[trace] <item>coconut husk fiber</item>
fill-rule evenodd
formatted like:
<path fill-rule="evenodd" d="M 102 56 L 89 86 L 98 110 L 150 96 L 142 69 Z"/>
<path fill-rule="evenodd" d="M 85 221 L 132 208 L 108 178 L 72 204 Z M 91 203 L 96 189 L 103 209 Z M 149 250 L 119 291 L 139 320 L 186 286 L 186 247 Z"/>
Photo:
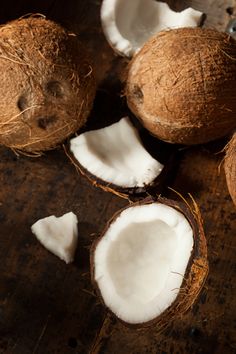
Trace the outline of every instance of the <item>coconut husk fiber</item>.
<path fill-rule="evenodd" d="M 87 51 L 74 34 L 69 32 L 54 22 L 49 20 L 42 16 L 36 17 L 32 16 L 10 22 L 0 27 L 0 75 L 1 79 L 0 92 L 0 143 L 14 149 L 34 153 L 40 152 L 54 148 L 76 131 L 85 123 L 91 109 L 95 93 L 95 83 L 93 71 Z"/>
<path fill-rule="evenodd" d="M 126 90 L 126 94 L 128 106 L 145 127 L 154 135 L 161 139 L 172 143 L 189 144 L 189 145 L 209 142 L 226 135 L 236 128 L 236 89 L 236 41 L 227 34 L 214 29 L 192 28 L 180 28 L 182 29 L 169 30 L 161 32 L 150 39 L 132 60 L 130 64 Z"/>

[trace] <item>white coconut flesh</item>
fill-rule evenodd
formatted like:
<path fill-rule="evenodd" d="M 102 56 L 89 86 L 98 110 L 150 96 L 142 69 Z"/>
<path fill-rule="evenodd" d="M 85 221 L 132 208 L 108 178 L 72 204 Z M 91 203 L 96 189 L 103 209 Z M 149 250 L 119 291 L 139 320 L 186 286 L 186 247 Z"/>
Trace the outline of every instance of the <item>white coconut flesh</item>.
<path fill-rule="evenodd" d="M 71 139 L 70 144 L 70 149 L 77 161 L 82 166 L 93 175 L 107 183 L 126 188 L 143 187 L 151 184 L 161 172 L 164 166 L 152 157 L 143 146 L 136 128 L 131 123 L 128 117 L 124 117 L 118 122 L 104 128 L 84 133 L 75 138 Z"/>
<path fill-rule="evenodd" d="M 31 229 L 40 243 L 48 250 L 63 260 L 67 263 L 69 263 L 73 261 L 78 239 L 77 220 L 77 216 L 73 212 L 69 212 L 60 217 L 52 215 L 39 220 L 32 225 Z"/>
<path fill-rule="evenodd" d="M 157 317 L 174 302 L 179 292 L 193 248 L 193 230 L 184 215 L 173 208 L 159 203 L 153 203 L 145 205 L 131 207 L 123 211 L 119 216 L 109 227 L 95 249 L 94 254 L 94 276 L 101 293 L 104 302 L 111 311 L 122 320 L 131 324 L 137 324 L 149 321 Z"/>
<path fill-rule="evenodd" d="M 194 27 L 199 25 L 202 17 L 203 13 L 192 8 L 188 8 L 180 12 L 176 12 L 170 9 L 166 3 L 159 2 L 152 0 L 103 0 L 101 11 L 101 20 L 105 36 L 114 49 L 126 56 L 131 56 L 138 51 L 151 36 L 160 31 L 173 28 L 186 27 Z"/>

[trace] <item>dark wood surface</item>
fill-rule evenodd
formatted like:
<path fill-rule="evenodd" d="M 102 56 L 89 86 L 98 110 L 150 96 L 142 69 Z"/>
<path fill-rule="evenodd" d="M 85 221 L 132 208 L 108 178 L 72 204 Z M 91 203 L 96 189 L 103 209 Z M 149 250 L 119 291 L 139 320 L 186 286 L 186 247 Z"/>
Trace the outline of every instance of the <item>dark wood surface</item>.
<path fill-rule="evenodd" d="M 61 149 L 50 152 L 39 158 L 16 156 L 11 150 L 0 147 L 0 226 L 0 353 L 9 354 L 36 354 L 71 353 L 82 354 L 93 353 L 116 354 L 167 354 L 171 353 L 226 354 L 236 352 L 236 277 L 235 273 L 236 267 L 235 249 L 236 245 L 236 210 L 229 196 L 221 163 L 224 155 L 221 151 L 228 140 L 224 140 L 200 146 L 181 149 L 176 156 L 176 164 L 172 170 L 169 185 L 184 195 L 191 193 L 199 205 L 203 217 L 208 244 L 210 272 L 206 283 L 197 301 L 190 310 L 161 333 L 155 327 L 142 332 L 128 329 L 111 317 L 99 302 L 94 293 L 90 280 L 89 257 L 89 248 L 112 215 L 123 206 L 127 205 L 128 201 L 94 187 L 84 178 L 78 174 Z M 18 1 L 14 7 L 10 0 L 2 7 L 0 17 L 1 23 L 29 12 L 40 12 L 74 30 L 88 47 L 94 60 L 95 69 L 99 85 L 94 109 L 86 128 L 101 126 L 121 117 L 127 110 L 124 101 L 120 97 L 121 86 L 119 80 L 121 69 L 126 66 L 126 61 L 114 55 L 103 36 L 99 20 L 100 1 L 28 1 Z M 74 264 L 67 265 L 42 247 L 30 231 L 30 227 L 37 219 L 53 214 L 59 216 L 68 211 L 73 211 L 78 217 L 79 242 Z M 191 1 L 201 8 L 205 5 L 209 13 L 208 26 L 212 22 L 222 28 L 226 25 L 230 15 L 225 10 L 236 1 Z M 179 198 L 176 194 L 167 189 L 163 192 L 166 197 Z"/>

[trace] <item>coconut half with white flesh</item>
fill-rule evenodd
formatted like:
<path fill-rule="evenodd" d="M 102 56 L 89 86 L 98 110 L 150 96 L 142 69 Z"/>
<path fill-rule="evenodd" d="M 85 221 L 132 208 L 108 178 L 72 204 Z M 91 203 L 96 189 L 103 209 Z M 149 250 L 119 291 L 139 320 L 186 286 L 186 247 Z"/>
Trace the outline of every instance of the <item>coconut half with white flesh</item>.
<path fill-rule="evenodd" d="M 206 242 L 199 212 L 198 210 L 191 211 L 184 204 L 160 198 L 156 201 L 152 199 L 136 203 L 117 213 L 108 224 L 102 236 L 96 241 L 91 250 L 91 259 L 92 279 L 100 297 L 105 305 L 116 317 L 129 326 L 146 327 L 155 323 L 161 328 L 188 309 L 193 304 L 203 285 L 208 272 L 207 251 Z"/>
<path fill-rule="evenodd" d="M 137 130 L 133 125 L 128 117 L 124 117 L 118 122 L 107 127 L 83 133 L 76 137 L 70 140 L 70 150 L 69 155 L 72 161 L 83 175 L 85 175 L 91 182 L 107 191 L 113 192 L 123 197 L 135 194 L 143 194 L 151 188 L 159 184 L 163 176 L 164 166 L 150 155 L 143 145 Z"/>
<path fill-rule="evenodd" d="M 170 9 L 166 3 L 150 0 L 103 0 L 101 8 L 101 22 L 105 36 L 112 48 L 121 55 L 131 57 L 140 50 L 146 41 L 152 36 L 160 31 L 167 29 L 185 27 L 195 27 L 201 24 L 203 13 L 192 8 L 188 8 L 180 12 L 176 12 Z"/>

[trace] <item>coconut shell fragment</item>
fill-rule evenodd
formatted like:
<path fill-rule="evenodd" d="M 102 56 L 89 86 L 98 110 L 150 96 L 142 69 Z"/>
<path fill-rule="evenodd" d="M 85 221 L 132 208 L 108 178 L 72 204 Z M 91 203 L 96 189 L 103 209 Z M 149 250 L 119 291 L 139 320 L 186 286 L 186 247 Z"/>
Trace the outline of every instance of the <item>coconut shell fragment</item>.
<path fill-rule="evenodd" d="M 226 150 L 225 164 L 224 164 L 226 179 L 229 192 L 236 207 L 236 133 L 235 133 L 232 138 L 228 145 L 227 152 Z"/>
<path fill-rule="evenodd" d="M 94 244 L 91 250 L 91 263 L 92 281 L 102 302 L 111 312 L 116 317 L 127 326 L 137 328 L 143 328 L 155 325 L 159 331 L 187 311 L 195 301 L 204 284 L 208 272 L 207 249 L 201 218 L 198 208 L 194 203 L 193 210 L 185 204 L 162 198 L 155 200 L 150 198 L 140 202 L 132 204 L 116 213 L 110 221 L 101 236 Z M 184 274 L 178 272 L 173 263 L 166 268 L 166 272 L 170 272 L 167 278 L 161 278 L 162 286 L 155 288 L 155 283 L 158 278 L 157 274 L 168 257 L 178 260 L 179 265 L 185 258 Z M 160 237 L 160 243 L 157 249 L 167 243 L 171 253 L 171 242 L 168 244 L 171 238 L 181 240 L 172 249 L 172 256 L 165 254 L 161 249 L 157 258 L 155 252 L 155 237 Z M 126 220 L 126 225 L 121 226 L 121 220 Z M 155 214 L 159 209 L 159 216 L 149 216 Z M 145 216 L 146 212 L 148 217 L 144 222 Z M 126 279 L 130 273 L 131 279 Z M 155 266 L 151 263 L 154 258 Z M 148 233 L 143 232 L 146 227 Z M 170 283 L 171 276 L 174 281 Z M 161 217 L 160 211 L 164 212 Z M 143 281 L 140 285 L 138 280 Z M 140 222 L 142 218 L 144 223 Z M 189 254 L 187 258 L 185 253 Z M 131 292 L 134 287 L 134 293 Z M 143 243 L 140 243 L 141 238 Z"/>
<path fill-rule="evenodd" d="M 189 7 L 179 12 L 173 11 L 165 2 L 149 0 L 132 0 L 128 1 L 118 0 L 103 0 L 101 7 L 101 22 L 104 33 L 111 46 L 119 55 L 131 57 L 137 52 L 152 35 L 163 30 L 168 28 L 193 27 L 200 25 L 202 23 L 203 15 L 201 12 Z"/>
<path fill-rule="evenodd" d="M 69 149 L 66 149 L 66 153 L 79 172 L 86 177 L 92 184 L 101 188 L 106 191 L 111 192 L 123 198 L 139 199 L 155 190 L 155 193 L 160 192 L 166 179 L 168 169 L 172 163 L 172 155 L 166 157 L 164 165 L 159 161 L 159 157 L 163 161 L 161 157 L 161 151 L 157 152 L 155 158 L 151 155 L 145 147 L 139 134 L 139 132 L 128 117 L 123 117 L 117 122 L 106 127 L 85 132 L 70 140 L 70 144 Z"/>
<path fill-rule="evenodd" d="M 133 59 L 130 64 L 126 90 L 127 103 L 132 112 L 138 117 L 143 125 L 155 136 L 168 142 L 192 145 L 211 141 L 229 134 L 236 126 L 236 121 L 235 117 L 236 111 L 236 41 L 227 34 L 219 32 L 213 29 L 193 28 L 182 28 L 162 32 L 151 38 Z"/>
<path fill-rule="evenodd" d="M 1 78 L 0 93 L 0 143 L 14 149 L 32 153 L 36 153 L 54 148 L 80 128 L 86 121 L 92 106 L 95 93 L 95 83 L 92 66 L 86 49 L 74 34 L 69 32 L 54 22 L 41 17 L 32 16 L 10 22 L 0 27 L 0 74 Z"/>

